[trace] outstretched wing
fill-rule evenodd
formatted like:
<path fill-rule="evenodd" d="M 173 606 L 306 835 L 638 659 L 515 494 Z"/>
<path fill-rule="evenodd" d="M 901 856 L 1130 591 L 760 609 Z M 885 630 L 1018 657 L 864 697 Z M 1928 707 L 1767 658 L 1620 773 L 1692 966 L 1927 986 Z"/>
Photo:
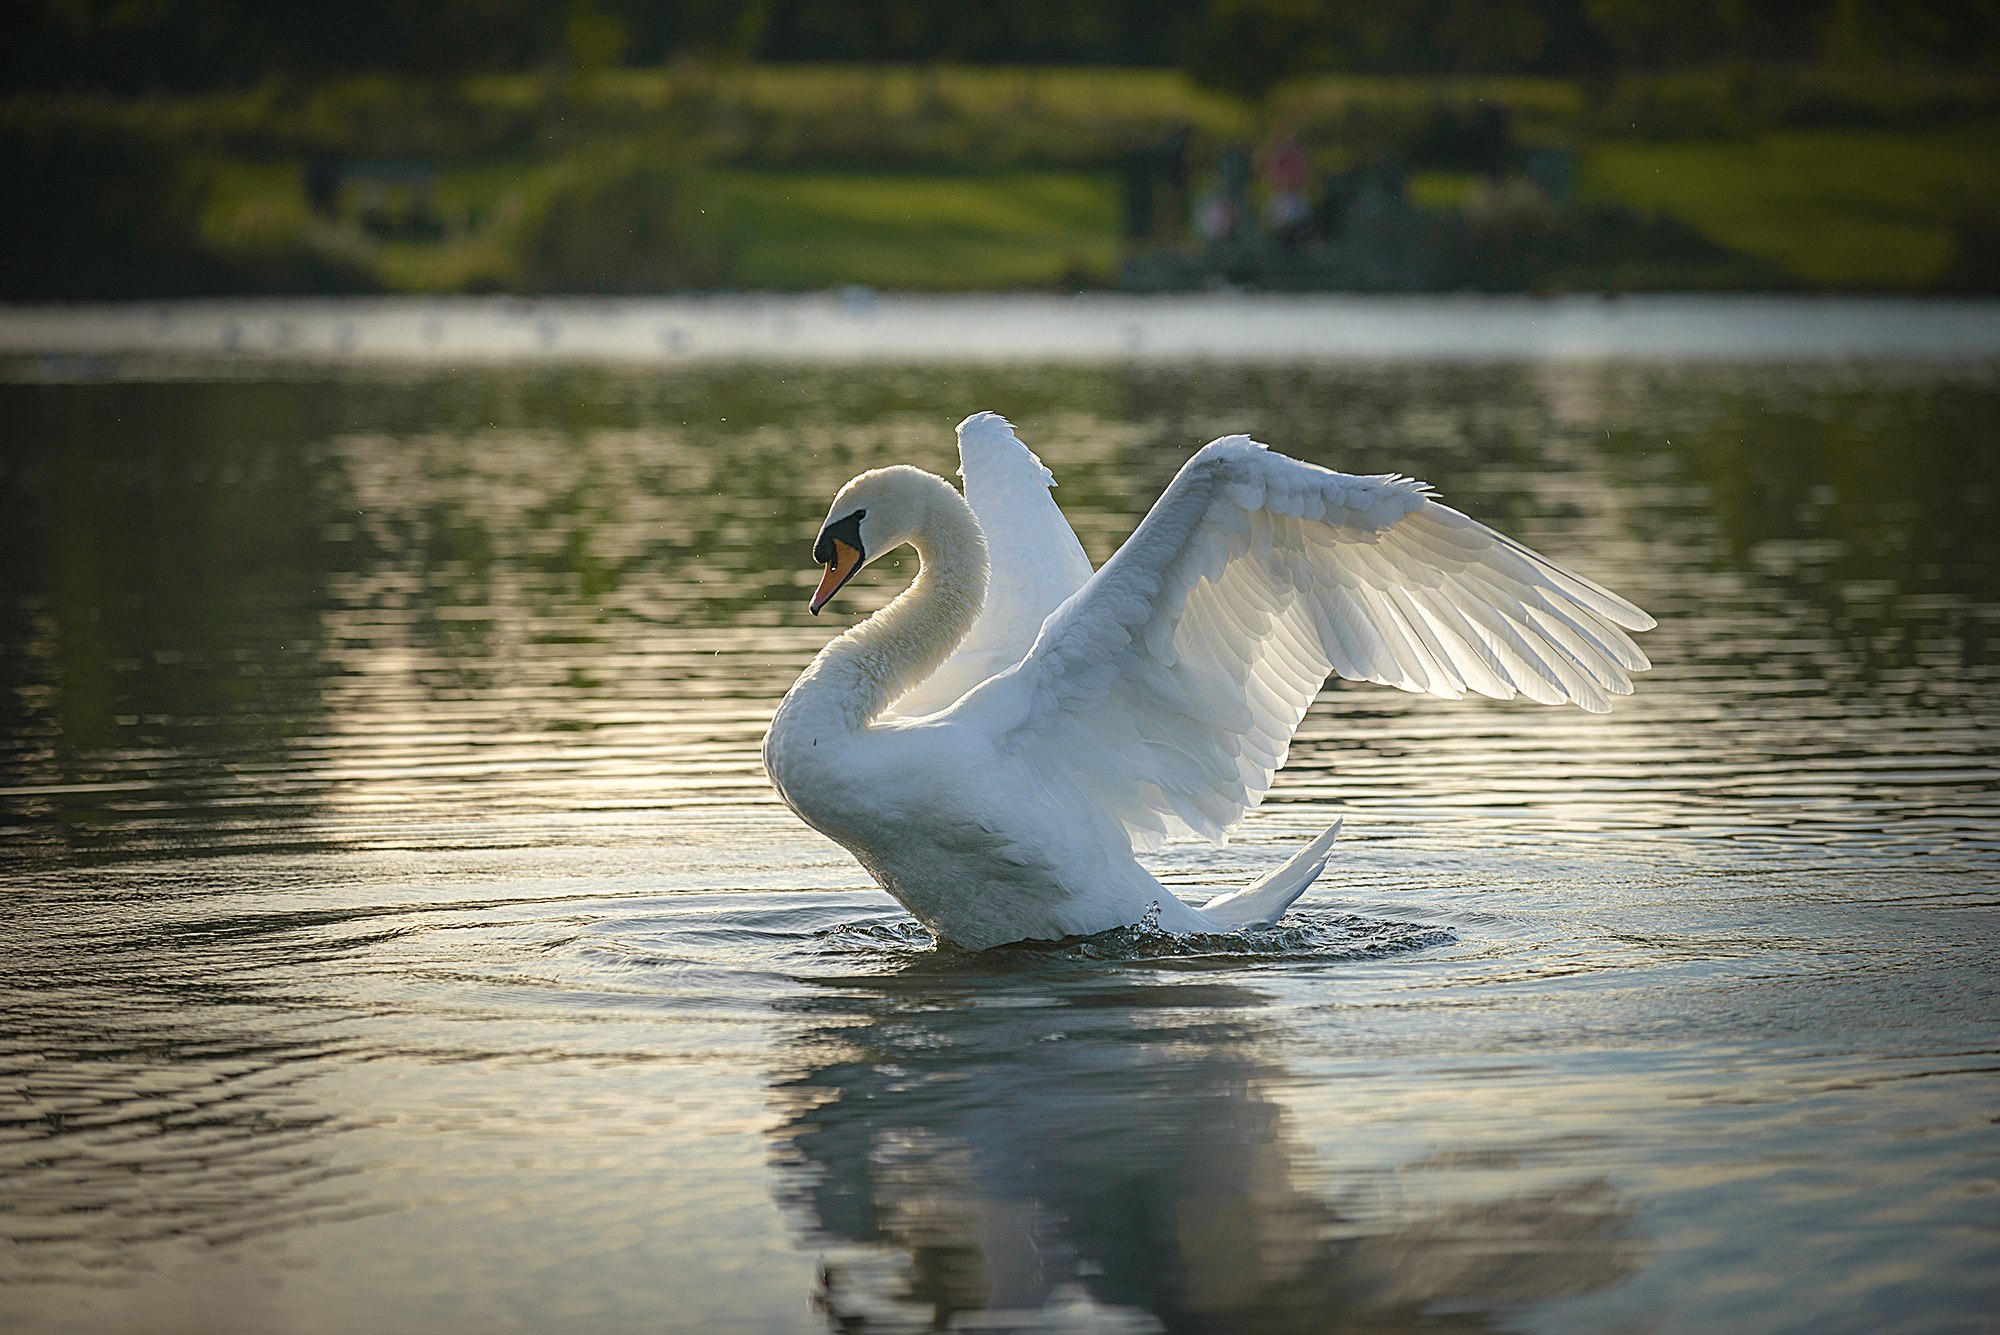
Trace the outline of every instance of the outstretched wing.
<path fill-rule="evenodd" d="M 1142 849 L 1182 831 L 1218 840 L 1266 793 L 1298 725 L 1329 674 L 1452 698 L 1475 693 L 1605 711 L 1649 663 L 1627 632 L 1654 624 L 1638 607 L 1431 498 L 1428 486 L 1399 476 L 1355 477 L 1293 460 L 1239 435 L 1214 441 L 1191 458 L 1128 541 L 1048 623 L 1018 669 L 990 684 L 977 698 L 1006 745 L 1059 792 L 1074 788 L 1114 814 Z"/>
<path fill-rule="evenodd" d="M 1033 644 L 1046 618 L 1092 576 L 1092 567 L 1082 547 L 1051 495 L 1056 480 L 1039 459 L 1016 435 L 1011 423 L 994 412 L 981 412 L 968 417 L 958 428 L 963 488 L 987 542 L 990 572 L 982 613 L 959 646 L 937 671 L 894 703 L 896 713 L 914 717 L 946 708 L 975 686 L 1020 662 Z"/>

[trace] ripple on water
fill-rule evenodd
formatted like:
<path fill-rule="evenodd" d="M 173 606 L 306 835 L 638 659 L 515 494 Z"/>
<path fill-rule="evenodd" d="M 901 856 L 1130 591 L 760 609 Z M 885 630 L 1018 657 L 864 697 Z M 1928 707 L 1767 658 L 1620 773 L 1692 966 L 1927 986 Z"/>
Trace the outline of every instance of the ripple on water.
<path fill-rule="evenodd" d="M 819 952 L 842 957 L 875 956 L 903 963 L 933 956 L 942 968 L 972 964 L 988 968 L 1059 967 L 1063 965 L 1212 960 L 1230 965 L 1261 961 L 1307 963 L 1317 960 L 1347 962 L 1394 957 L 1456 943 L 1457 933 L 1439 925 L 1376 919 L 1309 907 L 1289 915 L 1281 924 L 1225 933 L 1175 933 L 1160 929 L 1151 922 L 1053 942 L 1029 941 L 973 953 L 941 943 L 915 920 L 842 924 L 815 934 Z"/>

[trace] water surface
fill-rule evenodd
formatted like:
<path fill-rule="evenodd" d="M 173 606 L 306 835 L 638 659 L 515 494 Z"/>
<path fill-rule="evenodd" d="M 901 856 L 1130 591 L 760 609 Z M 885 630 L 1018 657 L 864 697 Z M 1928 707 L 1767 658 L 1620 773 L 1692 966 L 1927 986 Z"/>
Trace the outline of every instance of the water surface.
<path fill-rule="evenodd" d="M 15 362 L 0 402 L 0 871 L 8 929 L 0 940 L 0 1319 L 44 1331 L 675 1330 L 1985 1329 L 2000 1291 L 2000 373 L 1984 360 L 1398 360 L 1304 365 L 433 367 Z M 978 406 L 1006 410 L 1062 478 L 1059 500 L 1101 561 L 1196 445 L 1233 430 L 1350 471 L 1400 471 L 1654 611 L 1653 671 L 1610 717 L 1333 685 L 1314 709 L 1272 797 L 1228 847 L 1171 846 L 1157 861 L 1169 881 L 1247 880 L 1339 813 L 1348 825 L 1330 870 L 1283 931 L 1189 947 L 1133 936 L 975 957 L 939 950 L 844 856 L 777 805 L 755 751 L 775 701 L 831 629 L 804 614 L 812 528 L 847 475 L 896 459 L 951 471 L 951 423 Z M 850 586 L 852 616 L 895 591 L 893 566 Z"/>

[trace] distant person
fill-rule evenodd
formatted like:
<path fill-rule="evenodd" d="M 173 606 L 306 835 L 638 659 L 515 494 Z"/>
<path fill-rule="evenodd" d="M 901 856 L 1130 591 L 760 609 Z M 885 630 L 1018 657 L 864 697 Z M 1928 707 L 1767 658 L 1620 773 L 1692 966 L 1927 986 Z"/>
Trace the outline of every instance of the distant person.
<path fill-rule="evenodd" d="M 1215 167 L 1218 190 L 1231 205 L 1238 221 L 1248 213 L 1251 164 L 1249 154 L 1241 147 L 1232 145 L 1224 148 L 1217 156 Z"/>
<path fill-rule="evenodd" d="M 1185 237 L 1184 229 L 1189 213 L 1189 185 L 1188 152 L 1191 131 L 1184 125 L 1176 125 L 1169 128 L 1153 149 L 1158 165 L 1158 179 L 1164 193 L 1164 200 L 1158 210 L 1163 240 L 1174 245 Z"/>
<path fill-rule="evenodd" d="M 1233 244 L 1241 239 L 1246 219 L 1249 215 L 1248 198 L 1251 163 L 1249 155 L 1241 147 L 1229 146 L 1222 149 L 1216 157 L 1211 184 L 1195 202 L 1192 219 L 1196 233 L 1205 246 L 1212 247 Z"/>
<path fill-rule="evenodd" d="M 304 168 L 303 191 L 306 202 L 313 212 L 323 218 L 332 219 L 337 216 L 339 191 L 342 183 L 342 173 L 338 159 L 329 153 L 317 152 L 310 156 Z"/>
<path fill-rule="evenodd" d="M 1322 240 L 1331 241 L 1339 240 L 1347 233 L 1350 216 L 1361 192 L 1362 184 L 1358 173 L 1351 169 L 1331 174 L 1326 178 L 1313 211 L 1312 223 L 1315 234 Z"/>
<path fill-rule="evenodd" d="M 1124 234 L 1129 242 L 1143 242 L 1153 237 L 1155 213 L 1153 191 L 1156 160 L 1152 151 L 1134 149 L 1124 153 L 1121 160 L 1121 174 Z"/>
<path fill-rule="evenodd" d="M 1473 116 L 1469 132 L 1469 155 L 1476 174 L 1494 177 L 1505 175 L 1513 164 L 1514 152 L 1512 118 L 1509 108 L 1498 104 L 1487 103 L 1480 106 Z"/>
<path fill-rule="evenodd" d="M 1302 191 L 1282 191 L 1268 195 L 1263 212 L 1265 233 L 1272 239 L 1287 248 L 1298 246 L 1304 239 L 1312 211 Z"/>
<path fill-rule="evenodd" d="M 1235 239 L 1240 223 L 1240 214 L 1235 204 L 1220 186 L 1205 191 L 1196 204 L 1194 218 L 1195 230 L 1205 246 L 1213 247 L 1229 243 Z"/>
<path fill-rule="evenodd" d="M 1311 212 L 1306 193 L 1310 180 L 1311 160 L 1293 133 L 1286 132 L 1275 139 L 1259 157 L 1265 191 L 1264 222 L 1266 233 L 1282 245 L 1295 246 L 1303 240 Z"/>
<path fill-rule="evenodd" d="M 441 239 L 445 230 L 435 203 L 435 180 L 428 170 L 415 174 L 409 190 L 409 207 L 404 229 L 412 236 L 428 240 Z"/>

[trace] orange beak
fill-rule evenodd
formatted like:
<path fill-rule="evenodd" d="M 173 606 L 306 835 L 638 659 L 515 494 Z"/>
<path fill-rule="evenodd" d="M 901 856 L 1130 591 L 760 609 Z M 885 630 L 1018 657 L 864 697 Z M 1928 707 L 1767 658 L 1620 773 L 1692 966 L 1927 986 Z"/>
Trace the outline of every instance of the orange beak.
<path fill-rule="evenodd" d="M 862 552 L 844 541 L 833 539 L 834 560 L 827 565 L 822 578 L 809 603 L 809 611 L 815 615 L 861 567 Z"/>

